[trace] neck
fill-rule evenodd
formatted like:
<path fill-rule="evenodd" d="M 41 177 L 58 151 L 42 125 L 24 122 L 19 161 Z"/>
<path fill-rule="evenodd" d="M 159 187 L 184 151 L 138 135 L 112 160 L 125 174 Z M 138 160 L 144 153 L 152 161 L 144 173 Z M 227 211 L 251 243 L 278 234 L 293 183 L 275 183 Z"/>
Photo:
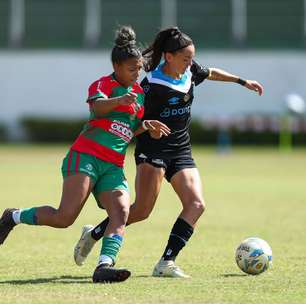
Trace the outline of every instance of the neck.
<path fill-rule="evenodd" d="M 122 86 L 126 88 L 127 88 L 131 85 L 124 84 L 126 83 L 120 79 L 120 78 L 114 71 L 113 75 L 114 79 Z"/>
<path fill-rule="evenodd" d="M 164 74 L 172 78 L 177 80 L 181 79 L 182 75 L 170 67 L 169 64 L 165 63 L 162 67 L 162 70 Z"/>

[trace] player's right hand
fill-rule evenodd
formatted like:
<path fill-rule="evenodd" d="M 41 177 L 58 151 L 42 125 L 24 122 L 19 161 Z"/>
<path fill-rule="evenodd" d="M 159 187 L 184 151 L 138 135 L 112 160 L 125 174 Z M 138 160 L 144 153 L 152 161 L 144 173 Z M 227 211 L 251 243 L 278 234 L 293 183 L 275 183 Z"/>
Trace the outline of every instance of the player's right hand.
<path fill-rule="evenodd" d="M 137 94 L 132 92 L 130 92 L 118 98 L 118 105 L 130 105 L 136 102 L 137 96 Z"/>
<path fill-rule="evenodd" d="M 150 135 L 153 139 L 160 139 L 163 135 L 164 134 L 160 131 L 152 130 L 148 130 L 148 131 Z"/>
<path fill-rule="evenodd" d="M 170 128 L 168 126 L 161 122 L 157 120 L 145 120 L 144 122 L 150 134 L 153 138 L 159 138 L 162 136 L 168 136 L 171 132 Z"/>

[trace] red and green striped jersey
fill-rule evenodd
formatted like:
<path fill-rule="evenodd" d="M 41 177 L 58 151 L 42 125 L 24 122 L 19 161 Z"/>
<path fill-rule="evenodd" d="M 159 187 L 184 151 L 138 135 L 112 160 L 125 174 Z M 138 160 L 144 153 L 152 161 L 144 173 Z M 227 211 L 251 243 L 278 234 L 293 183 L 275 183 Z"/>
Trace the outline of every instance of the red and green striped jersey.
<path fill-rule="evenodd" d="M 143 90 L 138 83 L 134 83 L 133 86 L 126 88 L 119 83 L 112 73 L 112 75 L 102 77 L 90 85 L 89 89 L 87 102 L 89 103 L 90 119 L 85 125 L 81 133 L 72 146 L 72 150 L 93 155 L 100 159 L 114 164 L 123 168 L 126 150 L 128 145 L 139 126 L 144 112 L 144 95 Z M 112 111 L 102 116 L 96 117 L 92 109 L 92 102 L 97 98 L 111 98 L 121 96 L 129 92 L 133 92 L 137 94 L 137 103 L 127 106 L 118 106 Z"/>

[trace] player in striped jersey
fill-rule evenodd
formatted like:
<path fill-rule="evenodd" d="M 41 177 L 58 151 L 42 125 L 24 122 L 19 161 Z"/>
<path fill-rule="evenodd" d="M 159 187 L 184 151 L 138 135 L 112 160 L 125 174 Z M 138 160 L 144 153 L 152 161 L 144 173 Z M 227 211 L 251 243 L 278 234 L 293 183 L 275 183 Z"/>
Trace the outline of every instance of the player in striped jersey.
<path fill-rule="evenodd" d="M 185 278 L 189 277 L 175 264 L 175 260 L 181 250 L 188 242 L 193 233 L 195 225 L 205 209 L 200 175 L 192 158 L 190 138 L 188 130 L 191 118 L 191 108 L 194 97 L 194 87 L 202 83 L 205 79 L 217 81 L 224 81 L 237 83 L 250 90 L 262 94 L 263 88 L 258 82 L 251 80 L 244 80 L 220 69 L 203 67 L 194 61 L 195 48 L 192 39 L 177 28 L 171 28 L 160 31 L 157 35 L 153 43 L 144 53 L 148 59 L 146 68 L 147 74 L 141 84 L 145 93 L 145 110 L 144 119 L 158 119 L 171 129 L 171 135 L 157 140 L 145 134 L 138 135 L 135 153 L 135 158 L 137 166 L 136 185 L 136 197 L 135 202 L 131 207 L 127 223 L 131 224 L 146 219 L 153 209 L 164 178 L 169 182 L 177 194 L 182 204 L 182 209 L 170 233 L 168 242 L 160 260 L 153 269 L 153 276 Z M 78 265 L 82 264 L 96 241 L 103 236 L 108 218 L 95 227 L 87 226 L 75 248 L 75 260 Z"/>
<path fill-rule="evenodd" d="M 113 267 L 123 240 L 124 231 L 129 212 L 130 201 L 127 182 L 123 170 L 124 160 L 127 147 L 133 136 L 148 129 L 160 132 L 164 135 L 168 135 L 169 129 L 163 124 L 156 120 L 146 120 L 142 122 L 144 97 L 143 90 L 137 82 L 142 66 L 142 55 L 136 44 L 134 31 L 129 27 L 123 27 L 117 32 L 116 43 L 112 51 L 112 60 L 114 71 L 111 75 L 103 77 L 96 81 L 89 87 L 88 101 L 90 113 L 90 118 L 83 130 L 72 146 L 63 161 L 62 172 L 64 179 L 62 196 L 59 208 L 56 209 L 50 206 L 45 206 L 22 209 L 6 209 L 0 220 L 0 245 L 4 242 L 9 233 L 17 224 L 42 225 L 58 228 L 65 228 L 73 224 L 85 203 L 90 193 L 94 195 L 99 206 L 106 209 L 110 219 L 105 231 L 98 265 L 94 272 L 93 277 L 93 282 L 108 282 L 125 281 L 131 274 L 127 269 L 117 269 Z"/>

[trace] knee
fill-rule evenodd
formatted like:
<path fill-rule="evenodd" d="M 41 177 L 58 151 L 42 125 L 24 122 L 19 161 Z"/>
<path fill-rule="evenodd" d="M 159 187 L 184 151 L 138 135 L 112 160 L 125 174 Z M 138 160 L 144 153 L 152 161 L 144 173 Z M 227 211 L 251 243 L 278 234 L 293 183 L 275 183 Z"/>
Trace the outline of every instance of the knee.
<path fill-rule="evenodd" d="M 116 213 L 116 216 L 118 220 L 121 223 L 119 224 L 125 225 L 129 214 L 129 206 L 127 206 L 123 205 L 119 207 Z"/>
<path fill-rule="evenodd" d="M 146 220 L 150 215 L 152 210 L 151 204 L 145 204 L 145 202 L 137 203 L 136 201 L 135 203 L 131 209 L 131 210 L 133 213 L 133 218 L 135 222 Z"/>
<path fill-rule="evenodd" d="M 196 200 L 194 201 L 193 201 L 190 207 L 193 211 L 195 213 L 199 216 L 201 216 L 204 212 L 206 208 L 206 206 L 204 200 Z"/>
<path fill-rule="evenodd" d="M 200 200 L 202 201 L 198 201 L 196 204 L 196 207 L 198 211 L 199 214 L 202 215 L 206 209 L 206 206 L 204 200 Z"/>
<path fill-rule="evenodd" d="M 75 220 L 75 217 L 72 216 L 67 214 L 68 215 L 61 215 L 58 217 L 57 224 L 57 228 L 67 228 L 73 224 Z"/>
<path fill-rule="evenodd" d="M 146 209 L 142 209 L 138 211 L 136 219 L 138 220 L 136 221 L 141 221 L 145 220 L 149 217 L 151 212 L 149 212 L 151 211 Z"/>

